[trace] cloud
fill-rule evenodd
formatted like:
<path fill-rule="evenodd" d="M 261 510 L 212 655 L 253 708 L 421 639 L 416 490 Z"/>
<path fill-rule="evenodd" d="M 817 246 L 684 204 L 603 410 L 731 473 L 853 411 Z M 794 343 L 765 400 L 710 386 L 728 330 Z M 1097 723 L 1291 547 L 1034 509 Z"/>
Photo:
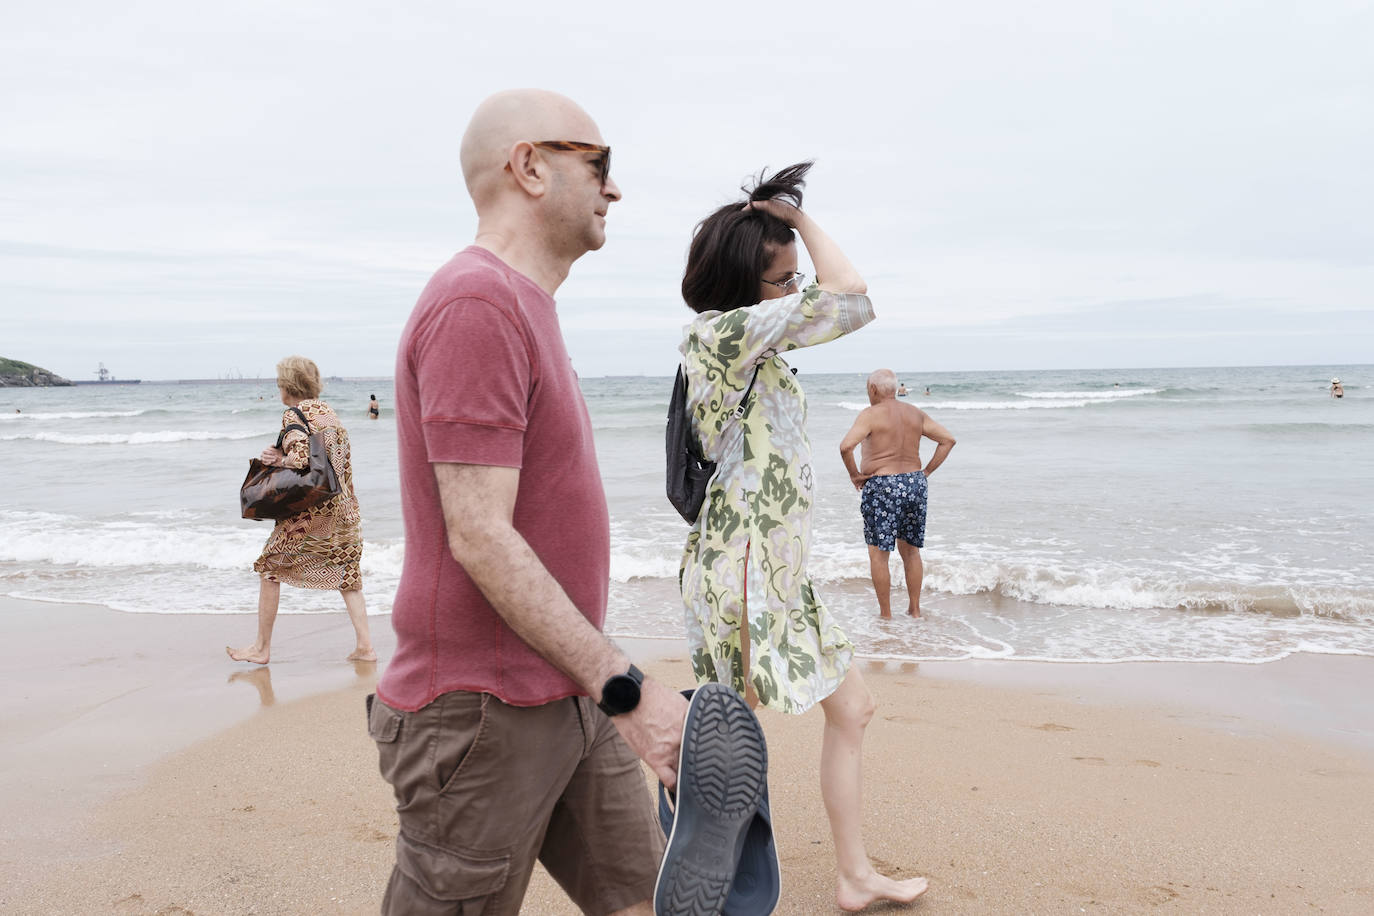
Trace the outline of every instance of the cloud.
<path fill-rule="evenodd" d="M 199 373 L 207 362 L 274 363 L 281 333 L 307 340 L 346 374 L 389 374 L 398 330 L 429 273 L 472 238 L 476 220 L 457 173 L 456 145 L 469 113 L 488 92 L 513 85 L 550 85 L 579 99 L 604 127 L 626 199 L 611 210 L 608 246 L 578 262 L 559 296 L 574 358 L 585 375 L 614 372 L 635 340 L 670 357 L 685 314 L 676 293 L 691 226 L 758 168 L 817 158 L 807 206 L 866 274 L 888 334 L 912 346 L 939 339 L 939 357 L 978 366 L 1025 355 L 994 344 L 1015 332 L 1045 335 L 1040 357 L 1078 362 L 1083 353 L 1047 338 L 1101 325 L 1100 359 L 1130 359 L 1146 337 L 1112 303 L 1209 300 L 1219 309 L 1273 308 L 1312 351 L 1345 352 L 1364 332 L 1333 316 L 1374 310 L 1374 131 L 1367 48 L 1374 17 L 1366 4 L 1154 3 L 797 4 L 779 11 L 710 1 L 685 10 L 611 0 L 593 9 L 416 2 L 385 7 L 356 1 L 193 6 L 161 0 L 125 7 L 59 0 L 9 10 L 0 54 L 0 310 L 9 328 L 0 351 L 79 376 L 95 357 L 147 378 Z M 1207 363 L 1287 358 L 1244 319 L 1234 337 L 1180 315 L 1173 341 Z M 819 358 L 868 365 L 868 350 L 844 341 Z"/>

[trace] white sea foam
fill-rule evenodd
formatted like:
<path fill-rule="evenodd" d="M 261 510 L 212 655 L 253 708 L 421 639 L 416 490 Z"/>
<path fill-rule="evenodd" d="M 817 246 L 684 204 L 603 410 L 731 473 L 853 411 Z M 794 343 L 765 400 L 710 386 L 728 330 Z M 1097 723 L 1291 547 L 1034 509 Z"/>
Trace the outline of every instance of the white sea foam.
<path fill-rule="evenodd" d="M 0 441 L 31 440 L 70 445 L 142 445 L 163 444 L 187 441 L 235 440 L 264 437 L 263 431 L 245 432 L 226 432 L 163 430 L 164 431 L 108 434 L 87 434 L 83 435 L 40 432 L 0 436 Z"/>
<path fill-rule="evenodd" d="M 1152 388 L 1142 389 L 1116 389 L 1090 392 L 1078 391 L 1029 391 L 1015 392 L 1022 397 L 1035 399 L 1080 400 L 1105 400 L 1137 397 L 1159 393 L 1164 389 Z"/>
<path fill-rule="evenodd" d="M 258 555 L 271 528 L 265 524 L 221 525 L 185 525 L 139 521 L 113 521 L 92 524 L 71 516 L 48 513 L 0 511 L 0 562 L 27 564 L 51 564 L 77 568 L 106 569 L 124 567 L 164 569 L 169 568 L 239 571 L 249 568 Z M 364 543 L 363 572 L 394 579 L 399 577 L 405 550 L 402 543 Z M 199 514 L 172 510 L 160 514 L 168 523 L 185 516 L 195 517 Z"/>
<path fill-rule="evenodd" d="M 141 410 L 111 411 L 83 411 L 12 413 L 0 414 L 0 422 L 11 421 L 80 419 L 133 417 L 143 415 L 147 411 Z"/>
<path fill-rule="evenodd" d="M 1019 410 L 1042 409 L 1060 409 L 1086 407 L 1093 402 L 1085 397 L 1077 400 L 1038 400 L 1016 401 L 947 401 L 916 404 L 923 409 L 944 411 L 951 410 Z M 864 403 L 840 401 L 835 406 L 852 411 L 860 411 L 870 405 Z"/>
<path fill-rule="evenodd" d="M 624 553 L 613 549 L 610 561 L 610 580 L 617 582 L 627 582 L 633 579 L 676 579 L 679 569 L 679 561 L 677 557 L 657 556 L 648 556 Z"/>

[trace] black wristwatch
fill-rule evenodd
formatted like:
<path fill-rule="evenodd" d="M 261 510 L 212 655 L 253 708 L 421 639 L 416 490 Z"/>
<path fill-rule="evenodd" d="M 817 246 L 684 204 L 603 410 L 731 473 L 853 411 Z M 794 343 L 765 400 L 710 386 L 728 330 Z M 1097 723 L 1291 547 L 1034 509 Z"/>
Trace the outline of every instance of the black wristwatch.
<path fill-rule="evenodd" d="M 602 699 L 597 705 L 606 715 L 612 717 L 629 712 L 635 709 L 639 703 L 644 675 L 637 667 L 631 664 L 626 674 L 612 676 L 604 684 L 602 690 Z"/>

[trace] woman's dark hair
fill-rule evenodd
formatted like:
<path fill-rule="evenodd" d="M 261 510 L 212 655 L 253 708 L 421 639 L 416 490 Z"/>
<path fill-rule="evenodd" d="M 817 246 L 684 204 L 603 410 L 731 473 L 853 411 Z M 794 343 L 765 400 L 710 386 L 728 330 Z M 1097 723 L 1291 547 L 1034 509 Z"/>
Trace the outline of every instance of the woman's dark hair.
<path fill-rule="evenodd" d="M 742 187 L 747 199 L 722 206 L 700 222 L 694 231 L 681 288 L 682 295 L 688 307 L 699 313 L 711 310 L 727 311 L 757 303 L 759 299 L 759 284 L 775 250 L 794 241 L 793 230 L 779 218 L 760 210 L 743 208 L 746 201 L 780 200 L 801 208 L 805 178 L 814 162 L 806 161 L 782 169 L 770 177 L 763 170 L 756 178 L 753 188 Z"/>

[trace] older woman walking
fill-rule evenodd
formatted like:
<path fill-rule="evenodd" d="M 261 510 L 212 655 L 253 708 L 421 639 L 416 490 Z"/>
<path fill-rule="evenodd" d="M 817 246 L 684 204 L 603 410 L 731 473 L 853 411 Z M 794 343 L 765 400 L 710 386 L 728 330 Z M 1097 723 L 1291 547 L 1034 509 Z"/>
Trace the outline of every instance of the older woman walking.
<path fill-rule="evenodd" d="M 311 432 L 322 432 L 331 463 L 340 484 L 340 494 L 303 513 L 278 520 L 253 568 L 260 574 L 257 639 L 251 646 L 225 649 L 231 659 L 263 664 L 269 663 L 271 637 L 279 606 L 281 582 L 303 588 L 339 590 L 356 634 L 356 649 L 346 657 L 354 661 L 375 661 L 362 591 L 360 565 L 362 542 L 360 512 L 354 491 L 349 435 L 332 408 L 319 397 L 322 387 L 319 369 L 313 361 L 300 356 L 288 356 L 277 365 L 277 385 L 285 410 L 281 419 L 283 429 L 300 421 L 292 407 L 304 414 Z M 309 462 L 308 436 L 297 429 L 286 430 L 279 449 L 270 445 L 259 457 L 264 464 L 304 468 Z"/>

